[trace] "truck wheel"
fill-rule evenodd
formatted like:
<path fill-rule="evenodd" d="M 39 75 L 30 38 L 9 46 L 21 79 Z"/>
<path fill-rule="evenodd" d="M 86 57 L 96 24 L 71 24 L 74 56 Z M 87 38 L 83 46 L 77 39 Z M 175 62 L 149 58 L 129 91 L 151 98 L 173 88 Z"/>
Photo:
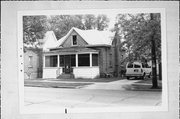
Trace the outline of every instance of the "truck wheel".
<path fill-rule="evenodd" d="M 148 76 L 148 78 L 151 78 L 151 71 Z"/>
<path fill-rule="evenodd" d="M 130 77 L 129 76 L 125 77 L 127 78 L 128 81 Z"/>
<path fill-rule="evenodd" d="M 145 78 L 145 74 L 146 76 L 145 72 L 142 77 L 142 80 L 146 79 Z"/>

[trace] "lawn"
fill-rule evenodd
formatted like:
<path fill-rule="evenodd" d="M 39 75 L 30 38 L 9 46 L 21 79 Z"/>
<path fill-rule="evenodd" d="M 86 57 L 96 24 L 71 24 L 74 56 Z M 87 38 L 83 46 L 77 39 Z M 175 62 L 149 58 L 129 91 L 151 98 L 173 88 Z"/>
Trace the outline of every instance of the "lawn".
<path fill-rule="evenodd" d="M 27 81 L 46 81 L 44 80 L 53 81 L 60 81 L 75 82 L 110 82 L 120 80 L 124 78 L 102 78 L 88 79 L 81 78 L 73 79 L 45 79 L 39 78 L 41 79 L 27 79 L 29 80 L 25 79 Z"/>
<path fill-rule="evenodd" d="M 44 87 L 49 88 L 47 87 L 56 88 L 79 88 L 84 86 L 93 84 L 99 82 L 99 83 L 102 82 L 102 83 L 105 82 L 110 82 L 120 80 L 120 78 L 99 78 L 95 79 L 25 79 L 24 85 L 26 86 L 35 87 Z"/>
<path fill-rule="evenodd" d="M 90 85 L 94 83 L 66 83 L 58 82 L 60 83 L 54 82 L 49 82 L 35 81 L 25 81 L 24 85 L 26 86 L 35 87 L 39 87 L 54 88 L 76 88 L 81 87 L 86 85 Z"/>

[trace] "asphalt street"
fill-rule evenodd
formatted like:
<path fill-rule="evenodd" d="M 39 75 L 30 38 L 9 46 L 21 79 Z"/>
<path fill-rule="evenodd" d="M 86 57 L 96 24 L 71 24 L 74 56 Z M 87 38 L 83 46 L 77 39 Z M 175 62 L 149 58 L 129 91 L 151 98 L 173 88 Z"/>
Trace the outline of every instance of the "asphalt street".
<path fill-rule="evenodd" d="M 161 92 L 159 91 L 132 91 L 108 89 L 109 90 L 99 89 L 74 89 L 56 88 L 52 88 L 32 87 L 25 87 L 25 99 L 24 97 L 25 103 L 25 107 L 30 109 L 45 108 L 66 107 L 64 108 L 94 107 L 103 107 L 124 106 L 156 106 L 161 105 Z"/>

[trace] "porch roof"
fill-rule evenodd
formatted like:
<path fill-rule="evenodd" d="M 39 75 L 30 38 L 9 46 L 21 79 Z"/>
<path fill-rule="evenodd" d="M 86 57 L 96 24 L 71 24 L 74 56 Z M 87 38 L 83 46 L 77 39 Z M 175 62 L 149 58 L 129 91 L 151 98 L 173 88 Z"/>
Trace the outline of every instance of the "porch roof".
<path fill-rule="evenodd" d="M 77 53 L 90 52 L 100 52 L 97 50 L 95 50 L 91 48 L 81 47 L 72 47 L 68 48 L 58 48 L 57 50 L 53 50 L 46 52 L 43 53 L 48 54 L 53 53 L 51 54 L 56 53 L 61 53 L 65 54 L 68 53 L 66 54 L 73 53 Z"/>

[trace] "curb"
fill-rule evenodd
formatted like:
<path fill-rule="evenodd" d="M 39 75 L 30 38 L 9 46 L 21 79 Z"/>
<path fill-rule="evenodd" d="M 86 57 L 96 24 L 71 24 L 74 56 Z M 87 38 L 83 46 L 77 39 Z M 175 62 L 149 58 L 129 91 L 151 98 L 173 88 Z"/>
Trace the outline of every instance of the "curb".
<path fill-rule="evenodd" d="M 135 89 L 131 88 L 133 89 L 126 89 L 124 90 L 131 91 L 149 91 L 162 92 L 162 89 L 137 89 L 133 88 Z"/>

